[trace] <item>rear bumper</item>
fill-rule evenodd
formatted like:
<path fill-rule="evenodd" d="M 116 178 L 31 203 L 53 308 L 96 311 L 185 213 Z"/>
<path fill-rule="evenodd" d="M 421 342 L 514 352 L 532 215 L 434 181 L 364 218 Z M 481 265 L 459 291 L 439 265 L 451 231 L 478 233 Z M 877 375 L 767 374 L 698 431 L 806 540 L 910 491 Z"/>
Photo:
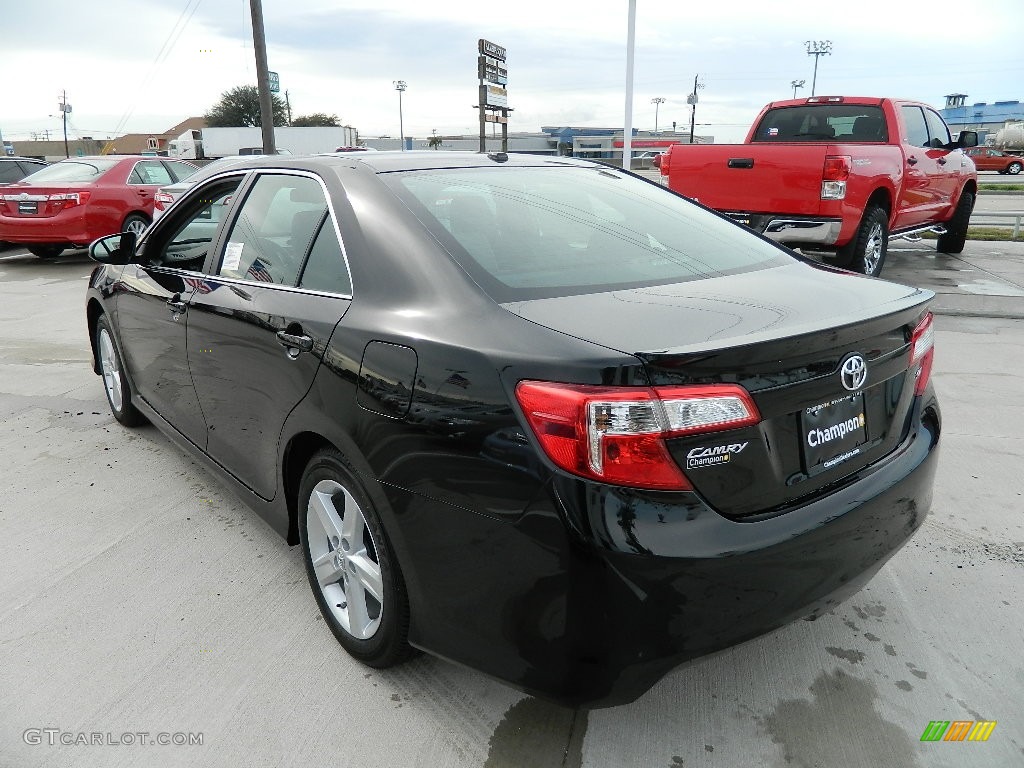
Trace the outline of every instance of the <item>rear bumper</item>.
<path fill-rule="evenodd" d="M 40 218 L 7 216 L 0 214 L 0 240 L 15 243 L 33 244 L 38 243 L 52 243 L 85 245 L 97 238 L 89 230 L 89 223 L 84 208 L 80 211 L 69 211 L 50 217 Z"/>
<path fill-rule="evenodd" d="M 789 245 L 830 246 L 837 244 L 841 234 L 842 224 L 841 219 L 831 218 L 792 216 L 778 214 L 760 214 L 741 212 L 724 212 L 728 217 L 751 228 L 776 242 Z"/>
<path fill-rule="evenodd" d="M 558 476 L 545 500 L 536 502 L 516 523 L 490 520 L 469 511 L 421 499 L 395 512 L 408 523 L 423 520 L 415 542 L 400 546 L 413 612 L 410 640 L 423 649 L 490 674 L 528 692 L 572 706 L 606 707 L 632 702 L 680 663 L 736 644 L 779 627 L 795 619 L 829 609 L 858 590 L 918 529 L 930 508 L 940 420 L 934 401 L 896 451 L 858 473 L 830 495 L 773 518 L 756 521 L 731 521 L 710 509 L 694 494 L 639 493 Z M 453 530 L 466 539 L 439 563 L 430 531 L 446 531 L 450 548 Z M 415 495 L 391 489 L 393 503 L 408 505 Z"/>

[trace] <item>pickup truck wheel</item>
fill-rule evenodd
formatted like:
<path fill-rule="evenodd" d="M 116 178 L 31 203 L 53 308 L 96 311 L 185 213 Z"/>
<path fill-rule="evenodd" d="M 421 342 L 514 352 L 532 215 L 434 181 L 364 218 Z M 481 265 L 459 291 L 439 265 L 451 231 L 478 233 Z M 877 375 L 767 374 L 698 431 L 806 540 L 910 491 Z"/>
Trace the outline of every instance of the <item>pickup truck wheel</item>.
<path fill-rule="evenodd" d="M 967 192 L 963 192 L 953 215 L 945 225 L 947 232 L 937 238 L 936 250 L 944 253 L 957 254 L 962 252 L 965 245 L 970 218 L 974 204 L 974 196 Z"/>
<path fill-rule="evenodd" d="M 829 259 L 829 263 L 871 276 L 877 276 L 881 272 L 887 252 L 888 236 L 888 215 L 882 207 L 872 206 L 866 210 L 855 237 L 845 246 L 839 249 L 835 256 Z"/>
<path fill-rule="evenodd" d="M 1024 167 L 1021 162 L 1013 162 L 1006 168 L 1006 172 L 1010 174 L 1015 175 L 1019 174 Z"/>

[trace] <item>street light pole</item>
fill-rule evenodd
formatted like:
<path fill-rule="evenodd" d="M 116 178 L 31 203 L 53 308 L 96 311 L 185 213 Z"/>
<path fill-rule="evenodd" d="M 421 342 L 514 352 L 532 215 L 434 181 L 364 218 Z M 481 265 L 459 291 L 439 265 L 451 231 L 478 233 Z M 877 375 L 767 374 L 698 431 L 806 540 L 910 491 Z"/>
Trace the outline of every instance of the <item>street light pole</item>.
<path fill-rule="evenodd" d="M 816 84 L 816 77 L 819 57 L 823 55 L 831 55 L 832 43 L 829 39 L 821 41 L 805 41 L 808 55 L 815 57 L 814 72 L 812 82 L 812 96 L 815 96 Z"/>
<path fill-rule="evenodd" d="M 655 130 L 655 134 L 658 134 L 658 120 L 659 108 L 661 103 L 665 103 L 666 99 L 663 97 L 656 97 L 651 100 L 651 103 L 655 105 L 656 109 Z"/>
<path fill-rule="evenodd" d="M 793 89 L 793 99 L 797 98 L 796 97 L 796 92 L 798 88 L 802 88 L 805 84 L 805 80 L 794 80 L 790 82 Z"/>
<path fill-rule="evenodd" d="M 402 94 L 407 88 L 407 83 L 403 80 L 392 81 L 399 97 L 400 134 L 400 142 L 402 152 L 406 149 L 405 144 L 403 115 L 402 104 Z"/>

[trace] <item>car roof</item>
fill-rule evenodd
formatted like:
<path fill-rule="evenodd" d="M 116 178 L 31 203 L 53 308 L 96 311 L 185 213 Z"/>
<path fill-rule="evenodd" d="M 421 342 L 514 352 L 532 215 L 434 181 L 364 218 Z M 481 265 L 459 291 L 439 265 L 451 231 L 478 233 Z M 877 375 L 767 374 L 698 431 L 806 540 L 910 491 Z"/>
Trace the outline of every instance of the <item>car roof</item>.
<path fill-rule="evenodd" d="M 326 153 L 313 155 L 268 156 L 255 157 L 231 166 L 231 171 L 252 168 L 299 169 L 310 170 L 317 167 L 346 168 L 368 167 L 372 172 L 385 173 L 404 171 L 508 166 L 517 167 L 600 167 L 601 163 L 558 156 L 495 152 L 485 153 L 462 151 L 415 150 L 395 151 Z"/>

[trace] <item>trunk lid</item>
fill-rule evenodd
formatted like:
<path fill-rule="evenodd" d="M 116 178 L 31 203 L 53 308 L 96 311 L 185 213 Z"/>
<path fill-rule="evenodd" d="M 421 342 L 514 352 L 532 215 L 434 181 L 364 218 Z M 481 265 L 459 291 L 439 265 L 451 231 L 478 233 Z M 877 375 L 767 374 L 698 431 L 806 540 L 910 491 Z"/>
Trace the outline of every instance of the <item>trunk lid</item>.
<path fill-rule="evenodd" d="M 759 425 L 669 439 L 668 449 L 697 492 L 720 513 L 735 518 L 779 512 L 815 496 L 893 451 L 906 433 L 914 397 L 914 381 L 909 375 L 911 333 L 933 297 L 930 292 L 794 261 L 791 265 L 713 279 L 615 292 L 611 294 L 595 294 L 536 300 L 504 305 L 511 312 L 552 329 L 639 357 L 652 385 L 738 384 L 751 393 L 762 418 Z M 867 378 L 857 386 L 844 385 L 843 364 L 857 355 L 866 366 Z"/>
<path fill-rule="evenodd" d="M 68 183 L 57 185 L 37 185 L 30 183 L 19 182 L 0 189 L 0 212 L 7 216 L 18 218 L 49 218 L 65 210 L 85 203 L 90 193 L 91 185 Z"/>

